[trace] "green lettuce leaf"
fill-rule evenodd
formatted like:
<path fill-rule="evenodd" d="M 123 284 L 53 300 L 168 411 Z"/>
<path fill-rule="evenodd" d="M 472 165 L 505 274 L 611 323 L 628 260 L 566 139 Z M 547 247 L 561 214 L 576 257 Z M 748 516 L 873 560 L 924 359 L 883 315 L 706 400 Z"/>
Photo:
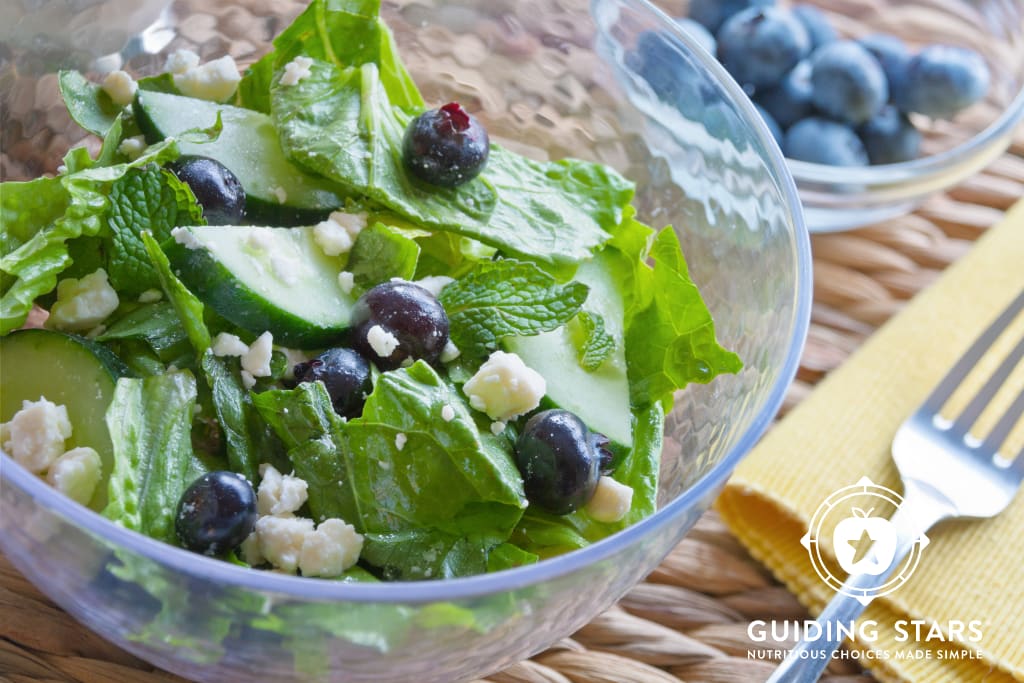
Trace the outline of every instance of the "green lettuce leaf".
<path fill-rule="evenodd" d="M 740 358 L 717 343 L 712 318 L 696 286 L 689 277 L 687 268 L 676 233 L 670 228 L 665 228 L 656 236 L 650 255 L 656 263 L 647 284 L 650 291 L 640 295 L 651 303 L 633 315 L 626 333 L 626 354 L 632 402 L 641 406 L 653 401 L 670 400 L 673 392 L 692 382 L 707 383 L 720 373 L 736 373 L 743 367 Z"/>
<path fill-rule="evenodd" d="M 588 287 L 578 281 L 559 286 L 553 277 L 531 263 L 509 259 L 479 263 L 476 268 L 444 288 L 439 297 L 449 317 L 451 339 L 461 351 L 475 355 L 484 355 L 495 348 L 501 339 L 511 336 L 529 336 L 556 329 L 576 316 L 587 297 Z"/>
<path fill-rule="evenodd" d="M 408 280 L 414 279 L 420 248 L 415 240 L 381 222 L 377 222 L 369 228 L 361 231 L 350 252 L 346 270 L 353 273 L 355 285 L 354 295 L 358 295 L 376 285 L 396 277 Z"/>
<path fill-rule="evenodd" d="M 108 518 L 125 527 L 169 543 L 175 543 L 174 518 L 179 499 L 186 488 L 207 469 L 193 453 L 191 442 L 191 425 L 197 389 L 194 377 L 187 370 L 141 379 L 122 378 L 118 382 L 106 418 L 113 444 L 114 463 L 109 483 L 109 503 L 102 513 Z"/>
<path fill-rule="evenodd" d="M 204 321 L 204 306 L 200 300 L 188 290 L 172 271 L 169 260 L 151 234 L 143 232 L 140 236 L 152 264 L 158 276 L 159 281 L 165 295 L 173 306 L 198 358 L 203 356 L 212 343 L 211 334 Z"/>
<path fill-rule="evenodd" d="M 426 229 L 460 233 L 511 253 L 561 267 L 584 260 L 612 236 L 610 232 L 620 221 L 633 192 L 633 185 L 606 166 L 573 160 L 538 163 L 492 144 L 488 165 L 480 176 L 456 188 L 444 188 L 423 183 L 406 172 L 402 157 L 402 140 L 411 115 L 392 105 L 376 64 L 342 68 L 331 62 L 314 61 L 310 75 L 295 85 L 272 87 L 272 116 L 286 154 L 292 161 L 340 183 L 353 192 L 367 196 Z"/>
<path fill-rule="evenodd" d="M 97 341 L 106 342 L 134 339 L 144 341 L 159 359 L 166 362 L 178 357 L 188 348 L 188 337 L 181 324 L 173 304 L 165 300 L 156 303 L 143 305 L 119 318 L 106 329 L 103 334 L 97 337 Z"/>
<path fill-rule="evenodd" d="M 622 520 L 612 523 L 595 522 L 583 509 L 563 516 L 552 515 L 532 508 L 527 510 L 510 539 L 520 550 L 546 558 L 580 548 L 606 537 L 651 515 L 656 511 L 660 457 L 662 449 L 665 413 L 661 403 L 655 403 L 636 412 L 633 448 L 612 475 L 614 479 L 633 488 L 633 497 L 630 509 Z"/>
<path fill-rule="evenodd" d="M 140 236 L 143 231 L 149 231 L 158 242 L 168 239 L 172 228 L 181 225 L 206 225 L 202 210 L 189 187 L 169 172 L 154 165 L 132 170 L 113 183 L 110 193 L 110 212 L 107 220 L 111 233 L 111 242 L 107 271 L 112 285 L 120 293 L 132 295 L 159 286 L 160 281 Z"/>
<path fill-rule="evenodd" d="M 108 94 L 98 85 L 90 81 L 78 71 L 60 71 L 58 77 L 59 90 L 72 120 L 84 129 L 103 138 L 119 118 L 122 108 L 113 103 Z"/>

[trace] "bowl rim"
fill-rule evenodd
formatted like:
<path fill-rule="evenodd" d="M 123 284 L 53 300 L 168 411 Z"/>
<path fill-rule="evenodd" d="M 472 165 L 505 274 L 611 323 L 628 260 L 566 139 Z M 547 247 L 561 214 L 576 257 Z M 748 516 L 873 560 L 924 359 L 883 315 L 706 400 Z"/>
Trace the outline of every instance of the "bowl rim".
<path fill-rule="evenodd" d="M 810 241 L 794 179 L 779 148 L 751 102 L 727 72 L 666 14 L 647 0 L 615 0 L 651 15 L 653 20 L 675 36 L 711 74 L 744 115 L 766 154 L 766 165 L 773 172 L 794 230 L 796 293 L 790 342 L 784 361 L 763 406 L 733 447 L 704 475 L 654 514 L 604 539 L 580 549 L 522 567 L 486 574 L 441 580 L 370 583 L 342 583 L 254 570 L 187 551 L 125 528 L 66 497 L 0 452 L 0 484 L 5 479 L 37 500 L 44 508 L 63 517 L 67 523 L 110 544 L 152 561 L 178 573 L 221 584 L 227 589 L 242 589 L 313 602 L 388 603 L 423 604 L 485 597 L 537 585 L 569 574 L 610 557 L 648 536 L 664 529 L 703 498 L 716 493 L 772 422 L 797 371 L 809 327 L 812 298 L 812 265 Z"/>

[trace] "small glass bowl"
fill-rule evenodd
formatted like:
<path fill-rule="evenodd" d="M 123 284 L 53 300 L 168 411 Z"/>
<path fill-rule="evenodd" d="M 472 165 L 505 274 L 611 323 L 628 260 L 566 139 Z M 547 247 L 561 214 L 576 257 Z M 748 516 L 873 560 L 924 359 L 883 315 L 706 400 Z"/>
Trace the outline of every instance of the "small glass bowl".
<path fill-rule="evenodd" d="M 749 101 L 710 56 L 686 50 L 678 56 L 698 72 L 716 106 L 714 120 L 687 120 L 668 109 L 630 67 L 628 57 L 643 30 L 677 30 L 666 17 L 643 0 L 405 0 L 385 3 L 384 12 L 404 58 L 429 103 L 457 100 L 484 121 L 493 139 L 535 158 L 579 157 L 608 163 L 636 182 L 638 218 L 656 226 L 675 225 L 691 270 L 714 316 L 719 337 L 745 361 L 744 371 L 681 391 L 667 421 L 656 514 L 588 548 L 513 570 L 455 580 L 353 585 L 252 570 L 186 552 L 122 528 L 68 500 L 0 454 L 0 549 L 29 580 L 88 627 L 152 664 L 197 681 L 253 683 L 409 681 L 447 683 L 481 677 L 538 652 L 590 621 L 655 568 L 712 502 L 730 473 L 770 424 L 795 373 L 808 325 L 811 297 L 811 257 L 796 191 L 782 156 Z M 188 46 L 211 58 L 228 52 L 247 63 L 267 50 L 272 37 L 303 7 L 301 3 L 273 0 L 221 3 L 175 0 L 167 15 L 175 33 L 159 55 L 128 54 L 125 68 L 138 75 L 160 71 L 168 51 Z M 15 83 L 2 97 L 28 92 L 18 106 L 29 111 L 8 128 L 4 162 L 8 177 L 56 166 L 70 133 L 45 79 L 14 73 Z"/>

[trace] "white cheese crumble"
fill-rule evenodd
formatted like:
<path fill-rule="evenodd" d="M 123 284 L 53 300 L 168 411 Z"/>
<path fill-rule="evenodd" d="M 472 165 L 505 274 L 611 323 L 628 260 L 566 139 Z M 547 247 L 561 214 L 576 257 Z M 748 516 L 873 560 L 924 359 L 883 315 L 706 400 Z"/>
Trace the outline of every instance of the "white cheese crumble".
<path fill-rule="evenodd" d="M 518 354 L 495 351 L 470 380 L 465 383 L 463 390 L 473 408 L 484 412 L 493 420 L 504 421 L 521 415 L 537 407 L 546 391 L 546 383 L 543 377 L 534 370 L 526 366 Z"/>
<path fill-rule="evenodd" d="M 102 90 L 108 94 L 115 105 L 123 107 L 131 104 L 134 98 L 138 88 L 137 84 L 128 73 L 122 70 L 116 70 L 107 74 L 102 82 L 101 86 Z"/>
<path fill-rule="evenodd" d="M 368 217 L 365 212 L 351 213 L 336 211 L 330 214 L 329 219 L 343 228 L 348 232 L 353 241 L 357 238 L 361 231 L 367 227 Z"/>
<path fill-rule="evenodd" d="M 50 485 L 70 498 L 83 505 L 87 505 L 92 498 L 96 488 L 101 478 L 101 460 L 97 452 L 89 447 L 78 447 L 66 452 L 58 458 L 49 468 L 47 480 Z"/>
<path fill-rule="evenodd" d="M 336 256 L 350 251 L 353 245 L 353 238 L 347 230 L 332 218 L 337 214 L 332 214 L 330 218 L 317 224 L 313 230 L 314 240 L 325 254 L 329 256 Z"/>
<path fill-rule="evenodd" d="M 262 464 L 259 469 L 262 479 L 257 492 L 257 511 L 262 516 L 290 516 L 302 507 L 308 498 L 308 483 L 303 479 L 290 475 L 284 475 L 271 465 L 267 464 Z"/>
<path fill-rule="evenodd" d="M 447 404 L 442 407 L 441 414 L 442 419 L 446 422 L 449 422 L 453 420 L 455 416 L 455 412 L 454 408 L 450 405 Z"/>
<path fill-rule="evenodd" d="M 400 432 L 395 435 L 395 446 L 397 450 L 402 451 L 407 442 L 407 435 Z"/>
<path fill-rule="evenodd" d="M 430 292 L 435 298 L 439 296 L 442 289 L 455 280 L 447 276 L 437 275 L 425 277 L 413 283 L 416 284 Z"/>
<path fill-rule="evenodd" d="M 273 336 L 269 331 L 264 331 L 252 344 L 241 358 L 242 368 L 254 377 L 267 377 L 271 375 L 270 361 L 272 356 Z"/>
<path fill-rule="evenodd" d="M 122 141 L 118 147 L 118 152 L 133 161 L 139 158 L 147 148 L 144 136 L 140 135 L 126 138 Z"/>
<path fill-rule="evenodd" d="M 39 401 L 23 401 L 21 410 L 17 411 L 9 422 L 5 424 L 3 430 L 5 437 L 3 448 L 21 465 L 31 472 L 37 474 L 45 472 L 64 452 L 64 441 L 72 435 L 72 428 L 65 406 L 55 404 L 40 396 Z"/>
<path fill-rule="evenodd" d="M 146 290 L 139 295 L 138 300 L 139 303 L 152 303 L 160 301 L 163 297 L 163 291 L 155 288 Z"/>
<path fill-rule="evenodd" d="M 363 544 L 363 537 L 357 533 L 354 527 L 340 519 L 332 518 L 321 522 L 313 532 L 305 534 L 299 560 L 299 568 L 304 576 L 334 577 L 339 575 L 356 563 L 361 552 Z"/>
<path fill-rule="evenodd" d="M 500 434 L 504 431 L 506 427 L 506 423 L 502 421 L 495 421 L 491 423 L 490 428 L 491 433 L 496 436 Z"/>
<path fill-rule="evenodd" d="M 249 348 L 238 336 L 224 332 L 220 332 L 214 339 L 211 347 L 215 356 L 223 357 L 226 356 L 242 356 L 248 352 Z"/>
<path fill-rule="evenodd" d="M 285 189 L 279 186 L 276 186 L 268 190 L 273 194 L 277 200 L 279 204 L 284 204 L 287 200 L 287 193 Z"/>
<path fill-rule="evenodd" d="M 314 62 L 311 58 L 303 56 L 298 56 L 289 63 L 285 65 L 285 71 L 279 82 L 283 86 L 293 86 L 311 74 L 310 68 Z"/>
<path fill-rule="evenodd" d="M 259 552 L 277 568 L 293 574 L 298 567 L 301 553 L 306 536 L 314 531 L 314 523 L 310 518 L 265 516 L 258 519 L 255 526 L 255 531 L 259 545 Z"/>
<path fill-rule="evenodd" d="M 461 354 L 461 352 L 453 342 L 449 338 L 439 357 L 439 358 L 442 363 L 448 363 L 458 358 Z"/>
<path fill-rule="evenodd" d="M 108 317 L 117 308 L 119 301 L 117 293 L 109 284 L 106 271 L 101 268 L 81 279 L 69 278 L 62 280 L 57 286 L 57 300 L 51 308 L 47 326 L 66 331 L 80 331 L 92 329 Z"/>
<path fill-rule="evenodd" d="M 338 285 L 345 294 L 350 294 L 354 287 L 354 273 L 347 271 L 342 271 L 338 276 Z"/>
<path fill-rule="evenodd" d="M 198 66 L 200 61 L 199 55 L 193 51 L 185 49 L 179 49 L 170 54 L 165 63 L 165 71 L 174 74 L 183 74 L 189 70 Z"/>
<path fill-rule="evenodd" d="M 264 563 L 265 559 L 260 549 L 259 537 L 254 530 L 242 543 L 239 548 L 240 556 L 242 560 L 252 566 L 257 566 Z"/>
<path fill-rule="evenodd" d="M 371 348 L 377 356 L 383 359 L 390 357 L 395 350 L 399 345 L 399 340 L 390 332 L 379 325 L 373 325 L 367 333 L 367 341 Z"/>
<path fill-rule="evenodd" d="M 176 227 L 171 230 L 171 235 L 174 239 L 176 243 L 180 244 L 191 250 L 201 249 L 204 246 L 192 231 L 185 227 Z"/>
<path fill-rule="evenodd" d="M 300 263 L 296 258 L 282 254 L 276 253 L 271 256 L 271 265 L 275 275 L 286 285 L 294 285 L 299 279 L 298 273 L 300 269 Z"/>
<path fill-rule="evenodd" d="M 230 98 L 235 92 L 241 79 L 241 75 L 233 58 L 228 55 L 201 65 L 191 67 L 183 72 L 173 74 L 173 80 L 176 87 L 186 96 L 218 102 L 223 102 Z"/>
<path fill-rule="evenodd" d="M 246 240 L 247 245 L 251 248 L 258 251 L 264 251 L 268 249 L 272 246 L 273 242 L 269 228 L 258 228 L 251 231 Z"/>
<path fill-rule="evenodd" d="M 245 389 L 251 389 L 255 386 L 256 382 L 255 378 L 249 371 L 242 369 L 240 372 L 242 382 Z"/>
<path fill-rule="evenodd" d="M 601 476 L 594 494 L 590 501 L 584 507 L 587 514 L 596 521 L 607 523 L 617 522 L 624 518 L 631 506 L 633 494 L 633 488 L 621 483 L 609 476 Z"/>

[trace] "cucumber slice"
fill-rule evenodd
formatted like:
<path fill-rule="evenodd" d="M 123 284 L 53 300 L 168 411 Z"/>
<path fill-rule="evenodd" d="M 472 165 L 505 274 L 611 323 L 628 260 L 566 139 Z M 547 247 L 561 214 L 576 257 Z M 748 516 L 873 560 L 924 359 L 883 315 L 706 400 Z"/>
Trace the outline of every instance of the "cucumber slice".
<path fill-rule="evenodd" d="M 212 126 L 220 111 L 223 128 L 218 138 L 212 142 L 201 144 L 180 141 L 179 146 L 182 153 L 208 156 L 222 163 L 236 175 L 246 191 L 246 215 L 255 222 L 273 225 L 301 225 L 316 223 L 345 202 L 338 186 L 331 181 L 306 173 L 287 160 L 269 117 L 259 112 L 197 99 L 153 91 L 139 91 L 133 107 L 137 122 L 149 142 L 153 143 L 189 130 Z"/>
<path fill-rule="evenodd" d="M 315 242 L 312 227 L 278 228 L 247 226 L 203 226 L 186 228 L 162 246 L 176 274 L 200 299 L 229 321 L 256 334 L 270 330 L 276 342 L 300 348 L 321 348 L 337 341 L 348 326 L 353 298 L 341 289 L 337 278 L 344 265 L 344 258 L 327 256 Z"/>
<path fill-rule="evenodd" d="M 67 449 L 83 446 L 94 448 L 102 459 L 103 477 L 90 503 L 92 510 L 102 510 L 107 501 L 107 480 L 112 468 L 112 444 L 105 420 L 105 413 L 112 399 L 117 378 L 129 375 L 129 369 L 107 348 L 80 337 L 42 329 L 29 329 L 14 332 L 0 340 L 0 379 L 3 389 L 0 399 L 0 421 L 9 421 L 21 407 L 24 400 L 36 401 L 43 397 L 52 402 L 66 407 L 73 431 L 66 445 Z"/>
<path fill-rule="evenodd" d="M 559 407 L 574 413 L 591 429 L 607 436 L 616 455 L 621 457 L 632 448 L 632 418 L 627 370 L 624 353 L 623 330 L 624 309 L 622 298 L 604 261 L 605 257 L 600 254 L 594 259 L 580 265 L 575 279 L 589 286 L 590 291 L 582 309 L 599 315 L 603 318 L 606 330 L 615 340 L 615 348 L 610 357 L 594 372 L 588 372 L 579 365 L 577 349 L 568 325 L 536 336 L 507 338 L 503 343 L 507 351 L 518 353 L 527 366 L 539 372 L 547 381 L 546 407 Z"/>

